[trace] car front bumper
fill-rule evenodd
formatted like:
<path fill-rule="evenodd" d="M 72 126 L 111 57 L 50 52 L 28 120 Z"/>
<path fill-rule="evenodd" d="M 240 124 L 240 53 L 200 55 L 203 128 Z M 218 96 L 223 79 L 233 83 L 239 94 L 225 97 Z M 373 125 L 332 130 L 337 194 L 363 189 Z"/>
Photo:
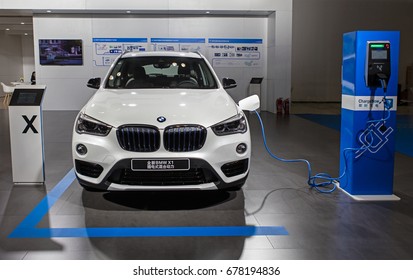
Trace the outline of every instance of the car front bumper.
<path fill-rule="evenodd" d="M 132 152 L 124 150 L 119 146 L 115 128 L 105 137 L 73 133 L 72 149 L 76 175 L 80 184 L 90 188 L 113 191 L 146 190 L 210 190 L 236 188 L 241 186 L 245 183 L 249 170 L 250 160 L 250 133 L 216 136 L 209 127 L 205 144 L 200 150 L 189 152 L 170 152 L 164 149 L 162 141 L 159 149 L 154 152 Z M 131 169 L 131 161 L 136 159 L 157 160 L 189 159 L 190 163 L 190 171 L 135 171 Z M 87 151 L 86 155 L 80 155 L 75 151 L 78 144 L 86 145 Z M 242 143 L 247 144 L 247 149 L 243 154 L 236 153 L 236 146 Z"/>

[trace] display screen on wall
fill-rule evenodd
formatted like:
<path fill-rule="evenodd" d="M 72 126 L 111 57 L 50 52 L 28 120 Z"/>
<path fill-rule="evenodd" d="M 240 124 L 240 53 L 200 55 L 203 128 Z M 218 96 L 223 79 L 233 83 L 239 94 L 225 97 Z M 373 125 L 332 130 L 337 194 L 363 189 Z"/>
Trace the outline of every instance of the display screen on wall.
<path fill-rule="evenodd" d="M 66 39 L 39 39 L 39 47 L 40 65 L 63 65 L 61 66 L 70 65 L 83 65 L 82 44 L 82 40 Z"/>

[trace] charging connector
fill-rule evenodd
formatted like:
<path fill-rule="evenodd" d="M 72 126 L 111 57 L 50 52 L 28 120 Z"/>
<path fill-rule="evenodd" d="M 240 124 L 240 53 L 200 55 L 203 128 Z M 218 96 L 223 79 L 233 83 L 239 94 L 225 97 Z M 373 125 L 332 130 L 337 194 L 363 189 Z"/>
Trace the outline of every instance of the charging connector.
<path fill-rule="evenodd" d="M 379 103 L 383 103 L 383 117 L 380 119 L 367 121 L 367 124 L 375 123 L 379 123 L 382 122 L 382 126 L 380 128 L 381 131 L 385 131 L 387 129 L 386 125 L 386 121 L 390 118 L 390 110 L 392 106 L 391 100 L 387 98 L 387 83 L 388 79 L 387 75 L 386 75 L 382 73 L 378 73 L 377 72 L 376 77 L 380 83 L 383 90 L 384 95 L 381 102 Z M 371 89 L 375 91 L 375 88 Z"/>
<path fill-rule="evenodd" d="M 387 83 L 388 79 L 387 75 L 386 75 L 382 73 L 377 73 L 376 75 L 385 94 L 387 91 Z"/>

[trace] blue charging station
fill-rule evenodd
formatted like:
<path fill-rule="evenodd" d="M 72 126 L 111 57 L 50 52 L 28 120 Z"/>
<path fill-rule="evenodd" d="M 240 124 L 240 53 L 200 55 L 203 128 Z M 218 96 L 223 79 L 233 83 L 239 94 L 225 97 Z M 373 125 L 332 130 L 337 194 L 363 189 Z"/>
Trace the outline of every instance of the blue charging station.
<path fill-rule="evenodd" d="M 399 47 L 400 33 L 396 31 L 355 31 L 343 35 L 342 86 L 341 132 L 340 163 L 340 174 L 346 173 L 340 181 L 340 188 L 356 200 L 400 200 L 393 193 L 393 184 L 397 99 Z"/>

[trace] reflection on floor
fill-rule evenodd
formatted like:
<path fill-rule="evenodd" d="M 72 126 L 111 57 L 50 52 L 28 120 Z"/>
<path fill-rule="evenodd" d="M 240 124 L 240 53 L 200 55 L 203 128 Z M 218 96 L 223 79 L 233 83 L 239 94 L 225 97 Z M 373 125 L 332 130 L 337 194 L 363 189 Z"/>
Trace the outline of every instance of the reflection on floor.
<path fill-rule="evenodd" d="M 265 226 L 284 226 L 290 234 L 283 236 L 220 237 L 70 238 L 8 238 L 8 236 L 64 176 L 72 167 L 70 142 L 72 125 L 77 112 L 52 111 L 44 113 L 46 168 L 46 182 L 44 186 L 12 186 L 7 110 L 0 110 L 0 259 L 413 259 L 413 191 L 411 187 L 413 158 L 396 153 L 394 193 L 401 198 L 401 202 L 355 202 L 340 191 L 325 195 L 315 192 L 306 185 L 306 167 L 301 164 L 286 164 L 274 161 L 266 153 L 262 145 L 257 118 L 249 114 L 253 143 L 253 154 L 249 178 L 242 191 L 218 193 L 203 192 L 185 193 L 117 193 L 85 192 L 75 180 L 36 227 L 42 228 L 123 227 L 234 226 L 250 225 Z M 294 115 L 278 117 L 265 111 L 262 115 L 266 127 L 270 146 L 274 152 L 284 157 L 303 157 L 311 160 L 315 172 L 325 171 L 333 175 L 337 174 L 339 162 L 339 132 Z"/>

